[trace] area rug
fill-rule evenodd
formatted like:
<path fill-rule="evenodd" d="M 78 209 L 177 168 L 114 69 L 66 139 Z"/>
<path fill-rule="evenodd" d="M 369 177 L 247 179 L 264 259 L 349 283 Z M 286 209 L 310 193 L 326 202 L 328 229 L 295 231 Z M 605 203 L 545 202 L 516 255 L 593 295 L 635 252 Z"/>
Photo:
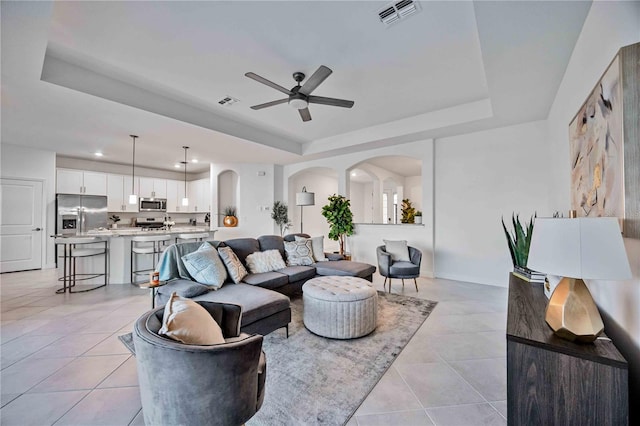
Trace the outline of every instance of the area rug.
<path fill-rule="evenodd" d="M 359 339 L 343 340 L 328 339 L 313 334 L 304 327 L 302 319 L 302 296 L 298 295 L 291 298 L 292 320 L 289 326 L 289 339 L 285 338 L 283 329 L 264 337 L 263 348 L 267 358 L 267 379 L 264 403 L 258 413 L 246 423 L 250 426 L 294 425 L 340 425 L 346 423 L 432 311 L 437 302 L 378 291 L 378 319 L 376 331 Z M 135 355 L 131 333 L 118 337 Z"/>
<path fill-rule="evenodd" d="M 289 339 L 283 338 L 284 332 L 277 331 L 265 337 L 263 347 L 267 357 L 267 378 L 265 400 L 259 412 L 246 423 L 251 426 L 265 425 L 313 425 L 317 424 L 338 425 L 346 423 L 434 308 L 437 302 L 393 294 L 379 292 L 378 326 L 374 332 L 362 338 L 349 340 L 335 340 L 316 336 L 305 328 L 302 321 L 302 296 L 295 297 L 291 299 L 292 316 Z"/>

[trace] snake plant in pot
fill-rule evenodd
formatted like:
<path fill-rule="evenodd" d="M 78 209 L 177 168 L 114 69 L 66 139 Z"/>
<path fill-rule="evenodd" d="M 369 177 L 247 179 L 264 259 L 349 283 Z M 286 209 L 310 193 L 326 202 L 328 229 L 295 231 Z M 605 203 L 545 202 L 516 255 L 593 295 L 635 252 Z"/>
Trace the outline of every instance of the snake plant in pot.
<path fill-rule="evenodd" d="M 528 223 L 522 224 L 519 219 L 519 215 L 512 214 L 513 233 L 508 231 L 503 218 L 502 219 L 502 223 L 505 235 L 507 239 L 509 249 L 514 267 L 514 269 L 518 267 L 527 270 L 527 263 L 530 245 L 534 226 L 534 222 L 536 215 L 532 216 Z"/>

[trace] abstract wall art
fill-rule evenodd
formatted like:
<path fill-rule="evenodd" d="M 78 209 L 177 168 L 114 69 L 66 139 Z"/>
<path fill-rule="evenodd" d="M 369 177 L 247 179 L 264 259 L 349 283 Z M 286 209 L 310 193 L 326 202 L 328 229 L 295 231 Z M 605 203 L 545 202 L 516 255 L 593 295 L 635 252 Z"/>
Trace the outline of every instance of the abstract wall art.
<path fill-rule="evenodd" d="M 640 83 L 640 43 L 621 48 L 618 53 L 569 125 L 570 156 L 571 166 L 571 205 L 579 217 L 616 217 L 620 220 L 624 236 L 630 238 L 640 238 Z"/>

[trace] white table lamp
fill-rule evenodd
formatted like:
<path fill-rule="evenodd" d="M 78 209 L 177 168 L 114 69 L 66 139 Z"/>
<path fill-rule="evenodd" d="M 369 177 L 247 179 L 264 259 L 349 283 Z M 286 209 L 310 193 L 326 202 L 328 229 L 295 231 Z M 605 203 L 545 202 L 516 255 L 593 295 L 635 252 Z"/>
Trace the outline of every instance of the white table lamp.
<path fill-rule="evenodd" d="M 617 218 L 606 218 L 538 218 L 535 223 L 527 264 L 528 268 L 550 274 L 564 277 L 555 288 L 546 311 L 546 321 L 558 336 L 572 341 L 593 342 L 603 330 L 604 326 L 596 305 L 583 279 L 612 280 L 624 280 L 632 277 Z"/>

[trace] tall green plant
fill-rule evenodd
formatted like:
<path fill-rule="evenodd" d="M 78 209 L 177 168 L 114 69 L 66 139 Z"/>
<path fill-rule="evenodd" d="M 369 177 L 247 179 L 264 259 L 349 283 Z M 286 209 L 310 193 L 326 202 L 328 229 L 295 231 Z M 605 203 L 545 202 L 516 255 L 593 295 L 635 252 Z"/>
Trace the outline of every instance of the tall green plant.
<path fill-rule="evenodd" d="M 333 194 L 332 196 L 328 197 L 329 204 L 322 207 L 322 214 L 327 220 L 330 226 L 330 231 L 328 236 L 330 239 L 339 241 L 340 247 L 340 254 L 344 254 L 344 245 L 346 236 L 351 236 L 354 232 L 353 215 L 350 209 L 350 200 L 340 195 Z"/>
<path fill-rule="evenodd" d="M 284 233 L 292 224 L 288 217 L 288 205 L 280 201 L 274 201 L 272 209 L 271 217 L 280 228 L 281 237 Z"/>
<path fill-rule="evenodd" d="M 502 223 L 505 235 L 507 239 L 509 249 L 514 267 L 517 266 L 524 268 L 526 268 L 531 240 L 533 232 L 534 222 L 536 215 L 533 215 L 528 223 L 525 223 L 526 231 L 519 219 L 519 215 L 512 214 L 513 233 L 509 232 L 504 222 L 504 218 L 502 218 Z"/>

